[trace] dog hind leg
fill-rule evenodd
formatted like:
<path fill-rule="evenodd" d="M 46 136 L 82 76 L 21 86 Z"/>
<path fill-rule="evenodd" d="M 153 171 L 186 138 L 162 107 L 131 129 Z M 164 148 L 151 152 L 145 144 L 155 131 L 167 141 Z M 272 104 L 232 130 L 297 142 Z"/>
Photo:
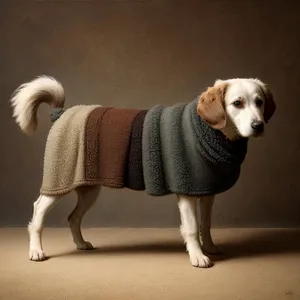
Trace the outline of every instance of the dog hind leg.
<path fill-rule="evenodd" d="M 69 214 L 68 220 L 74 242 L 78 250 L 92 250 L 93 248 L 91 243 L 84 240 L 82 234 L 81 229 L 81 225 L 83 217 L 94 204 L 95 203 L 100 192 L 101 188 L 100 186 L 83 186 L 85 187 L 80 187 L 76 189 L 77 197 L 77 202 L 76 206 L 70 215 Z"/>
<path fill-rule="evenodd" d="M 28 226 L 29 238 L 29 245 L 30 243 L 29 252 L 29 259 L 33 261 L 41 261 L 45 259 L 45 255 L 43 251 L 42 244 L 42 233 L 44 225 L 44 221 L 47 213 L 51 210 L 61 197 L 62 196 L 52 196 L 40 195 L 40 197 L 34 202 L 33 207 L 34 208 L 33 212 L 33 216 Z"/>

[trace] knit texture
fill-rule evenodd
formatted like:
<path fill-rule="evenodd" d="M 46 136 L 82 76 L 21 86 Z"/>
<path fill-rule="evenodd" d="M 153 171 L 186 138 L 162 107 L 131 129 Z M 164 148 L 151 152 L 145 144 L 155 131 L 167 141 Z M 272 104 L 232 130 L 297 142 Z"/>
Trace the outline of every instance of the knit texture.
<path fill-rule="evenodd" d="M 50 115 L 51 122 L 55 122 L 64 112 L 66 110 L 62 107 L 54 107 L 56 108 L 52 108 Z"/>
<path fill-rule="evenodd" d="M 148 111 L 135 109 L 121 109 L 94 105 L 88 106 L 80 105 L 69 109 L 59 116 L 51 128 L 47 139 L 44 160 L 43 182 L 40 190 L 43 195 L 59 195 L 67 193 L 82 185 L 101 185 L 114 188 L 128 188 L 134 190 L 145 190 L 149 195 L 158 196 L 174 193 L 199 196 L 224 192 L 234 185 L 240 175 L 240 168 L 247 151 L 247 139 L 229 140 L 219 131 L 212 128 L 201 119 L 197 112 L 197 100 L 186 104 L 178 104 L 168 107 L 156 106 Z"/>
<path fill-rule="evenodd" d="M 212 128 L 201 119 L 197 112 L 197 98 L 188 104 L 178 104 L 168 107 L 156 106 L 147 113 L 144 124 L 143 135 L 143 164 L 145 185 L 147 193 L 154 196 L 160 196 L 172 193 L 197 196 L 222 193 L 232 187 L 239 177 L 241 165 L 245 158 L 247 151 L 247 144 L 248 140 L 241 138 L 235 141 L 230 141 L 219 131 Z"/>
<path fill-rule="evenodd" d="M 71 191 L 78 186 L 87 185 L 100 185 L 113 188 L 122 188 L 126 187 L 130 189 L 143 190 L 144 186 L 142 163 L 142 135 L 143 123 L 146 112 L 139 110 L 96 106 L 76 106 L 64 112 L 55 122 L 50 130 L 46 145 L 44 160 L 44 169 L 42 186 L 40 190 L 42 194 L 49 195 L 61 195 Z"/>
<path fill-rule="evenodd" d="M 126 171 L 128 168 L 128 156 L 130 148 L 131 135 L 134 121 L 140 110 L 134 109 L 108 108 L 100 107 L 91 112 L 88 118 L 86 127 L 85 142 L 86 146 L 85 151 L 85 158 L 84 162 L 86 178 L 87 181 L 113 188 L 121 188 L 125 187 L 125 181 Z"/>
<path fill-rule="evenodd" d="M 142 140 L 143 126 L 145 118 L 147 111 L 143 109 L 136 117 L 133 124 L 129 149 L 127 165 L 126 172 L 125 186 L 130 189 L 135 190 L 145 190 L 144 178 L 143 173 L 143 168 L 142 145 Z"/>
<path fill-rule="evenodd" d="M 52 126 L 49 132 L 47 139 L 44 157 L 44 162 L 42 186 L 40 190 L 41 194 L 48 195 L 58 195 L 68 193 L 78 186 L 85 184 L 89 184 L 85 179 L 84 155 L 85 147 L 85 126 L 88 115 L 96 108 L 100 105 L 93 105 L 89 106 L 79 105 L 66 110 Z"/>

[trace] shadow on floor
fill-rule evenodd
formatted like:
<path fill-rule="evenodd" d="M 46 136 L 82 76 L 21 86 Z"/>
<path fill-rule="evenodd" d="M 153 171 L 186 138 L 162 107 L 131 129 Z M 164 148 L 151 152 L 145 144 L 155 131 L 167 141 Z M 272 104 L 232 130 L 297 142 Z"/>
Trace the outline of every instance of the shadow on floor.
<path fill-rule="evenodd" d="M 300 229 L 279 229 L 277 230 L 272 230 L 252 231 L 249 233 L 239 236 L 238 234 L 234 234 L 225 241 L 221 243 L 216 243 L 223 254 L 211 256 L 214 261 L 233 259 L 244 257 L 250 257 L 293 253 L 300 253 Z M 107 254 L 125 254 L 150 253 L 181 253 L 185 254 L 185 246 L 179 240 L 174 240 L 174 241 L 143 243 L 112 245 L 102 246 L 93 250 L 84 251 L 85 255 L 100 255 L 104 253 Z M 82 251 L 75 250 L 51 256 L 49 258 L 59 257 L 73 255 L 81 255 Z"/>
<path fill-rule="evenodd" d="M 228 240 L 218 245 L 219 249 L 225 254 L 218 256 L 214 256 L 214 261 L 233 259 L 244 257 L 256 257 L 272 255 L 283 254 L 291 254 L 300 253 L 300 229 L 288 229 L 266 230 L 268 229 L 261 231 L 253 231 L 243 236 L 236 237 L 232 237 Z"/>

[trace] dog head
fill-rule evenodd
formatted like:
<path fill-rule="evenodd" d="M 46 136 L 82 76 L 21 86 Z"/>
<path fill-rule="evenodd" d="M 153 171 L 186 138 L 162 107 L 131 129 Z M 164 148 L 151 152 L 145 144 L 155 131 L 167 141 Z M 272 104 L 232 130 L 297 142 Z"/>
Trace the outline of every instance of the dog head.
<path fill-rule="evenodd" d="M 229 139 L 234 139 L 240 136 L 245 138 L 261 136 L 264 132 L 264 126 L 270 119 L 276 110 L 276 106 L 271 92 L 267 85 L 258 79 L 239 79 L 217 80 L 213 87 L 209 87 L 206 91 L 199 96 L 197 108 L 199 114 L 204 121 L 214 128 L 222 131 Z"/>

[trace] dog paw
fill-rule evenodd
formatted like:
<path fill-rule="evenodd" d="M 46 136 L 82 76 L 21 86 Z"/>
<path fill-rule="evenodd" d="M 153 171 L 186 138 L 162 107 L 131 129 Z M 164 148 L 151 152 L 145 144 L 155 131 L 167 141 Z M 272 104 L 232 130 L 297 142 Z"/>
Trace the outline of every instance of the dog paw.
<path fill-rule="evenodd" d="M 30 249 L 29 254 L 29 259 L 33 261 L 41 261 L 45 260 L 46 257 L 44 253 L 41 249 Z"/>
<path fill-rule="evenodd" d="M 189 255 L 192 266 L 200 268 L 208 268 L 212 266 L 213 266 L 213 264 L 209 258 L 200 252 L 190 252 Z"/>
<path fill-rule="evenodd" d="M 94 249 L 93 245 L 89 242 L 83 242 L 85 243 L 77 244 L 77 249 L 80 250 L 92 250 Z"/>

